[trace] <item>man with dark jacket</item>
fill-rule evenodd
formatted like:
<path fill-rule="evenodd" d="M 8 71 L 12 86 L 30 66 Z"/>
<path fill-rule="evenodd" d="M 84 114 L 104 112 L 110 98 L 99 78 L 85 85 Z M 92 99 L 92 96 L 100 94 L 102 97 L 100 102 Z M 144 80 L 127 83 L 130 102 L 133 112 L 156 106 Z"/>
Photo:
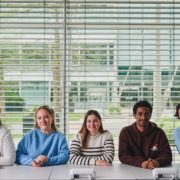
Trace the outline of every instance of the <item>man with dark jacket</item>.
<path fill-rule="evenodd" d="M 154 123 L 149 121 L 151 117 L 152 111 L 152 107 L 150 103 L 146 101 L 139 101 L 134 105 L 133 109 L 133 113 L 136 120 L 136 122 L 129 126 L 123 128 L 121 132 L 120 131 L 119 142 L 119 160 L 123 163 L 135 166 L 144 168 L 151 169 L 158 167 L 165 166 L 171 164 L 172 160 L 172 153 L 169 145 L 168 140 L 163 130 L 160 128 Z"/>

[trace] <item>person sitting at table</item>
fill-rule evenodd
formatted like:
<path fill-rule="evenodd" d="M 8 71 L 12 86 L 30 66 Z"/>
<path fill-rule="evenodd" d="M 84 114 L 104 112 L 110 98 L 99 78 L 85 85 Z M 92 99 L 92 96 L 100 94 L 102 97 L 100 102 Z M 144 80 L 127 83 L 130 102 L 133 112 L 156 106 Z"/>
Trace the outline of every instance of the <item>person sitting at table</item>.
<path fill-rule="evenodd" d="M 152 112 L 152 107 L 150 103 L 146 101 L 143 100 L 136 103 L 133 108 L 133 113 L 136 120 L 136 122 L 131 125 L 128 126 L 123 128 L 120 133 L 119 140 L 119 160 L 123 163 L 128 164 L 134 166 L 150 169 L 156 168 L 162 166 L 170 165 L 172 161 L 172 154 L 168 140 L 163 130 L 156 125 L 155 123 L 151 122 L 150 121 L 151 116 Z"/>
<path fill-rule="evenodd" d="M 177 118 L 176 119 L 180 120 L 180 104 L 177 104 L 176 109 L 175 115 L 173 115 Z"/>
<path fill-rule="evenodd" d="M 16 161 L 18 164 L 27 165 L 31 165 L 35 167 L 54 165 L 66 164 L 69 158 L 69 150 L 67 142 L 65 136 L 61 133 L 57 131 L 55 124 L 55 114 L 53 109 L 52 109 L 48 106 L 45 105 L 40 107 L 35 111 L 35 129 L 32 130 L 27 133 L 22 139 L 19 143 L 17 148 L 16 155 Z"/>
<path fill-rule="evenodd" d="M 111 165 L 112 162 L 114 158 L 114 145 L 113 138 L 110 132 L 106 130 L 103 129 L 103 127 L 101 117 L 99 113 L 95 110 L 89 110 L 86 114 L 84 118 L 84 121 L 80 130 L 77 134 L 72 141 L 70 148 L 70 163 L 72 164 L 85 165 L 96 165 L 107 166 Z"/>
<path fill-rule="evenodd" d="M 4 125 L 3 127 L 2 123 L 0 119 L 0 166 L 13 165 L 15 161 L 15 148 L 14 143 L 10 132 Z"/>
<path fill-rule="evenodd" d="M 179 127 L 175 129 L 174 132 L 174 141 L 177 149 L 180 154 L 180 127 Z M 176 107 L 176 111 L 175 116 L 177 120 L 180 120 L 180 105 L 179 103 Z"/>

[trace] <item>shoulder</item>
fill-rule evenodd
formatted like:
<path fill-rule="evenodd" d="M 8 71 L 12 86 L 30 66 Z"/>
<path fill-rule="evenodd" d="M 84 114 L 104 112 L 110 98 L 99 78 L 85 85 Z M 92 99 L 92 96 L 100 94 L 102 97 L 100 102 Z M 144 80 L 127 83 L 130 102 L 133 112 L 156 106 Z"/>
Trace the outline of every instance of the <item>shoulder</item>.
<path fill-rule="evenodd" d="M 37 129 L 34 129 L 29 131 L 23 136 L 22 140 L 23 139 L 27 139 L 38 135 L 39 133 Z"/>
<path fill-rule="evenodd" d="M 0 137 L 3 138 L 6 136 L 10 135 L 10 131 L 4 126 L 0 126 Z"/>
<path fill-rule="evenodd" d="M 151 122 L 151 129 L 149 130 L 155 131 L 153 130 L 163 133 L 165 133 L 164 130 L 155 123 L 153 122 Z"/>
<path fill-rule="evenodd" d="M 150 130 L 149 129 L 149 134 L 156 134 L 158 136 L 162 137 L 166 137 L 166 134 L 164 130 L 160 127 L 159 127 L 154 123 L 152 123 L 152 126 Z"/>
<path fill-rule="evenodd" d="M 65 136 L 62 132 L 58 131 L 54 131 L 52 135 L 54 136 L 52 137 L 56 137 L 60 139 L 65 139 Z"/>
<path fill-rule="evenodd" d="M 73 136 L 72 142 L 77 142 L 81 143 L 82 141 L 82 134 L 78 132 L 78 133 Z"/>
<path fill-rule="evenodd" d="M 180 128 L 176 128 L 174 131 L 174 135 L 177 136 L 179 136 L 180 134 Z"/>
<path fill-rule="evenodd" d="M 4 126 L 0 126 L 0 133 L 2 134 L 9 133 L 9 130 Z"/>
<path fill-rule="evenodd" d="M 78 132 L 78 133 L 74 135 L 73 140 L 80 141 L 82 140 L 82 134 Z"/>
<path fill-rule="evenodd" d="M 131 125 L 123 127 L 121 131 L 120 132 L 120 133 L 124 133 L 130 131 L 132 131 L 134 128 L 134 124 Z"/>
<path fill-rule="evenodd" d="M 180 133 L 180 126 L 179 128 L 177 128 L 173 131 Z"/>
<path fill-rule="evenodd" d="M 105 131 L 99 135 L 102 136 L 107 139 L 112 139 L 113 137 L 113 135 L 109 132 L 111 131 Z"/>

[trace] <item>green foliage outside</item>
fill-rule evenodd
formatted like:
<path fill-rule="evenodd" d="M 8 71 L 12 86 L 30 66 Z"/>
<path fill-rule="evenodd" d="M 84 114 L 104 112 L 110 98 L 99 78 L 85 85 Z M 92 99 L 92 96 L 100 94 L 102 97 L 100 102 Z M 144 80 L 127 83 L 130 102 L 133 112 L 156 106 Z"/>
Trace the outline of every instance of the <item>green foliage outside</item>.
<path fill-rule="evenodd" d="M 19 96 L 19 89 L 18 82 L 8 82 L 4 83 L 5 85 L 5 106 L 6 111 L 23 111 L 23 109 L 24 103 L 25 103 L 23 98 Z"/>
<path fill-rule="evenodd" d="M 84 118 L 84 113 L 69 113 L 69 121 L 78 121 L 83 118 Z"/>
<path fill-rule="evenodd" d="M 116 113 L 121 114 L 122 109 L 121 105 L 117 104 L 111 104 L 110 106 L 109 104 L 108 111 L 111 115 L 112 114 Z"/>
<path fill-rule="evenodd" d="M 171 118 L 163 118 L 157 121 L 157 125 L 162 128 L 165 132 L 169 141 L 171 142 L 169 143 L 173 143 L 173 132 L 174 128 L 180 127 L 180 120 L 177 120 L 174 118 L 175 119 Z"/>

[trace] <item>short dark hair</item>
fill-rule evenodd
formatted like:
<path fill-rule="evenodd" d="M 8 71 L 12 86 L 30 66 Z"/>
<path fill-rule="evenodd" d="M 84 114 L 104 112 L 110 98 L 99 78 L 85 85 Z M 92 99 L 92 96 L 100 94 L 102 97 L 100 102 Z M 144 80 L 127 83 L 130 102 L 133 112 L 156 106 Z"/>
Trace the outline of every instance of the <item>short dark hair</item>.
<path fill-rule="evenodd" d="M 175 115 L 174 116 L 179 119 L 180 119 L 179 113 L 180 105 L 180 104 L 177 104 L 176 109 Z"/>
<path fill-rule="evenodd" d="M 137 108 L 140 107 L 145 107 L 149 108 L 150 112 L 151 115 L 152 113 L 152 106 L 149 102 L 145 100 L 140 100 L 142 101 L 139 101 L 134 105 L 133 110 L 133 114 L 135 115 L 137 111 Z"/>

